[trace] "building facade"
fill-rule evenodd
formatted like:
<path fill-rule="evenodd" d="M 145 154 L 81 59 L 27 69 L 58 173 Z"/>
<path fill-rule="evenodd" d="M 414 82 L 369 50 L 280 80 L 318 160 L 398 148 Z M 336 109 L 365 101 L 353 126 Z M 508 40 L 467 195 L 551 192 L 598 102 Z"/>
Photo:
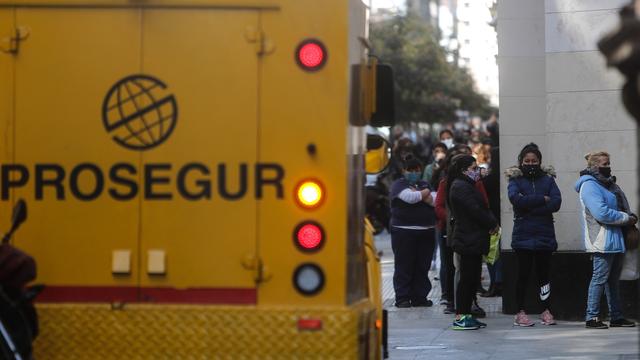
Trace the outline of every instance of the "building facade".
<path fill-rule="evenodd" d="M 518 153 L 526 143 L 534 142 L 539 145 L 543 154 L 542 163 L 555 166 L 557 173 L 557 182 L 563 197 L 562 209 L 555 216 L 555 227 L 559 248 L 554 257 L 552 282 L 555 305 L 564 317 L 579 318 L 586 304 L 586 287 L 591 276 L 591 262 L 584 250 L 581 226 L 579 218 L 580 204 L 574 187 L 579 171 L 586 167 L 584 155 L 590 151 L 603 150 L 610 152 L 613 173 L 629 198 L 632 208 L 638 208 L 637 181 L 636 124 L 622 106 L 620 90 L 623 84 L 623 77 L 614 69 L 607 69 L 604 58 L 597 49 L 597 41 L 619 23 L 618 10 L 629 0 L 501 0 L 498 4 L 498 30 L 500 82 L 500 152 L 502 169 L 516 164 Z M 506 192 L 507 183 L 503 180 L 502 189 L 503 250 L 509 250 L 513 223 L 513 214 Z M 506 312 L 514 312 L 512 294 L 507 290 L 504 303 Z M 515 263 L 507 251 L 505 258 L 505 267 L 515 270 Z M 514 281 L 508 275 L 514 272 L 506 269 L 506 282 Z"/>

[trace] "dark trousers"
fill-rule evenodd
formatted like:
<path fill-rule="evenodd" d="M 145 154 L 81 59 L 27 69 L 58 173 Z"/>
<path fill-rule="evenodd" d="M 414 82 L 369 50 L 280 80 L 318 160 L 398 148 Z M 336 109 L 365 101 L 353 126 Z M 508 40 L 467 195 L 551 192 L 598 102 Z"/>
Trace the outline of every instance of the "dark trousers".
<path fill-rule="evenodd" d="M 441 263 L 439 275 L 440 279 L 442 294 L 442 298 L 452 303 L 454 300 L 454 288 L 455 268 L 453 262 L 453 258 L 454 254 L 452 248 L 448 247 L 446 243 L 446 231 L 438 231 L 437 234 L 440 251 L 440 259 Z"/>
<path fill-rule="evenodd" d="M 462 253 L 460 255 L 460 280 L 457 287 L 456 308 L 456 314 L 471 314 L 471 306 L 477 289 L 478 277 L 480 276 L 482 261 L 482 256 L 474 254 Z"/>
<path fill-rule="evenodd" d="M 393 281 L 396 299 L 396 303 L 405 301 L 420 302 L 426 301 L 428 293 L 431 291 L 432 286 L 428 277 L 428 273 L 433 255 L 433 250 L 435 246 L 435 229 L 423 230 L 412 230 L 396 228 L 392 227 L 391 232 L 392 248 L 394 255 L 394 270 Z"/>
<path fill-rule="evenodd" d="M 503 280 L 502 269 L 502 258 L 498 258 L 498 259 L 493 265 L 487 264 L 487 269 L 488 267 L 491 283 L 491 285 L 502 284 Z"/>
<path fill-rule="evenodd" d="M 525 295 L 529 277 L 535 262 L 535 267 L 538 283 L 540 289 L 539 298 L 545 309 L 550 309 L 550 295 L 551 291 L 550 278 L 550 265 L 552 252 L 548 251 L 515 250 L 518 262 L 518 282 L 516 288 L 516 299 L 519 310 L 524 310 Z"/>

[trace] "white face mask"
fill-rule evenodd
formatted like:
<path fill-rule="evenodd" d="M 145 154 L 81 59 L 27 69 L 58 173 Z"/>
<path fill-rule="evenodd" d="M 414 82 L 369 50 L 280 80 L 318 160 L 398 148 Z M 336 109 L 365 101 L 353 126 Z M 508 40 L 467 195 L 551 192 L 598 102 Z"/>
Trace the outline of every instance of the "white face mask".
<path fill-rule="evenodd" d="M 453 139 L 451 138 L 443 140 L 442 139 L 442 143 L 443 143 L 448 147 L 446 148 L 451 149 L 454 145 Z"/>

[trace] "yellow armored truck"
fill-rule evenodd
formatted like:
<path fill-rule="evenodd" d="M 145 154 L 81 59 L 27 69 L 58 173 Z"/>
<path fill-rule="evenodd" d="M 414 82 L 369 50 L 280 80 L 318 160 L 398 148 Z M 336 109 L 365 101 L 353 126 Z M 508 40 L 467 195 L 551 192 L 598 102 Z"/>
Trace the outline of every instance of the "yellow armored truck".
<path fill-rule="evenodd" d="M 383 329 L 378 261 L 371 235 L 365 229 L 363 193 L 367 136 L 363 127 L 373 120 L 388 126 L 391 112 L 383 94 L 389 91 L 388 71 L 367 55 L 367 5 L 359 0 L 0 0 L 0 212 L 8 213 L 18 197 L 27 200 L 30 215 L 13 242 L 38 261 L 38 282 L 47 285 L 37 302 L 41 332 L 34 345 L 36 359 L 58 359 L 381 358 Z"/>

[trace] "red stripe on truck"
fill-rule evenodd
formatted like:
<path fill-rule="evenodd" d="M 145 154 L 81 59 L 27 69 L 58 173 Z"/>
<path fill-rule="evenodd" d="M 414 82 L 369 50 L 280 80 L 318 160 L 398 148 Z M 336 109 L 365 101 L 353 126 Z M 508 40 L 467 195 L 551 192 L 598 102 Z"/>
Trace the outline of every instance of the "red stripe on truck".
<path fill-rule="evenodd" d="M 37 303 L 83 303 L 87 302 L 92 303 L 109 302 L 160 303 L 187 304 L 224 304 L 251 305 L 257 303 L 257 291 L 253 288 L 193 288 L 181 289 L 158 287 L 135 287 L 113 286 L 98 287 L 92 286 L 47 286 L 37 297 Z"/>

